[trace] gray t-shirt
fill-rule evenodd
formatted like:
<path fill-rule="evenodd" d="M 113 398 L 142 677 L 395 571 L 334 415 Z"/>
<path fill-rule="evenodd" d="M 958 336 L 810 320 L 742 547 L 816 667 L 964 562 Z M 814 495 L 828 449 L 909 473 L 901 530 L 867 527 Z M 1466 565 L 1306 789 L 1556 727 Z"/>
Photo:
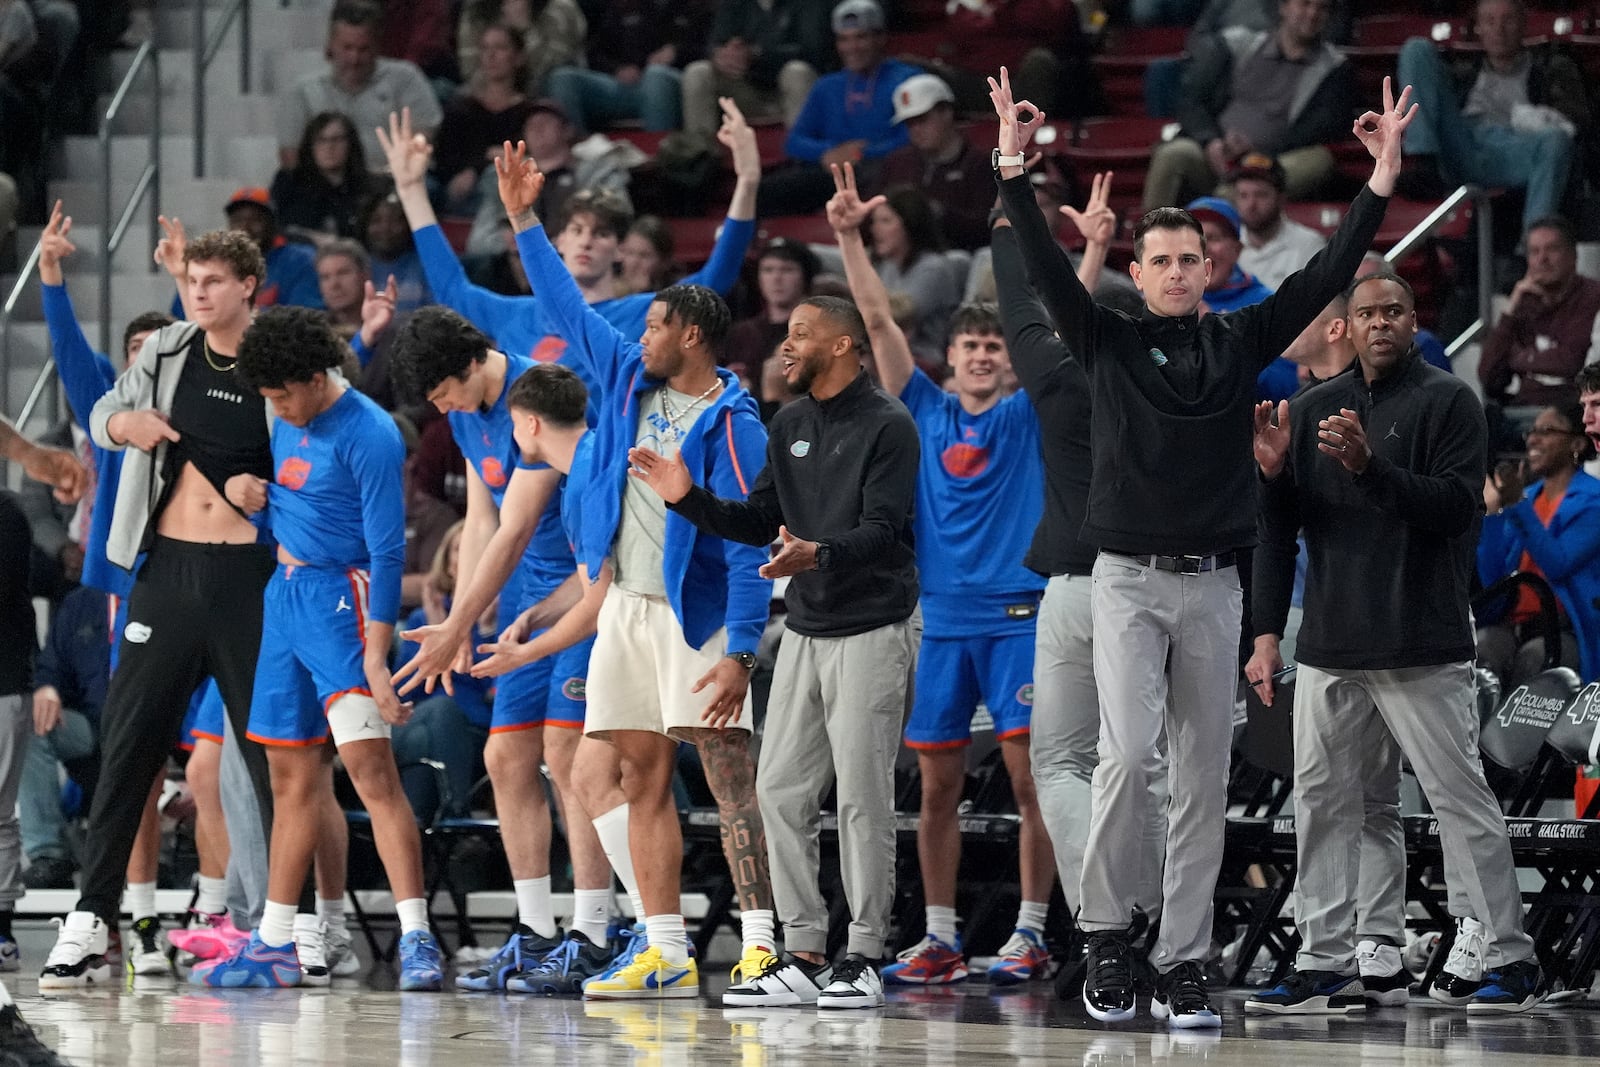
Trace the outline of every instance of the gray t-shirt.
<path fill-rule="evenodd" d="M 1298 60 L 1285 58 L 1275 38 L 1233 67 L 1230 101 L 1219 117 L 1219 125 L 1225 131 L 1240 130 L 1259 151 L 1274 153 L 1288 147 L 1284 142 L 1290 123 L 1292 104 L 1309 63 L 1319 55 L 1314 49 Z"/>
<path fill-rule="evenodd" d="M 1514 106 L 1529 103 L 1527 86 L 1531 60 L 1525 52 L 1509 71 L 1505 73 L 1495 72 L 1486 65 L 1481 70 L 1462 109 L 1462 116 L 1476 119 L 1486 124 L 1500 126 L 1511 126 Z"/>
<path fill-rule="evenodd" d="M 626 485 L 621 516 L 613 548 L 615 584 L 625 591 L 640 595 L 663 597 L 667 594 L 663 576 L 666 506 L 660 495 L 630 475 Z M 678 453 L 681 442 L 714 397 L 683 394 L 664 385 L 642 396 L 635 445 L 670 458 Z"/>
<path fill-rule="evenodd" d="M 330 69 L 304 78 L 279 98 L 277 121 L 280 147 L 298 147 L 305 126 L 316 114 L 326 111 L 340 112 L 351 120 L 360 136 L 368 171 L 383 172 L 388 165 L 375 131 L 378 126 L 387 127 L 390 113 L 409 107 L 414 128 L 430 136 L 442 120 L 442 109 L 427 77 L 409 61 L 379 58 L 370 83 L 355 93 L 348 93 L 334 82 Z"/>

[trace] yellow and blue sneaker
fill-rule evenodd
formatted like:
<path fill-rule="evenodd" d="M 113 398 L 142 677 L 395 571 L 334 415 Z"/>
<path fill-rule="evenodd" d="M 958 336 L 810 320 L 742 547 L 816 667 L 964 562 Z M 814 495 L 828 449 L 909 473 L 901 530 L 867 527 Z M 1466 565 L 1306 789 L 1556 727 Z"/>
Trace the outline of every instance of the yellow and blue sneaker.
<path fill-rule="evenodd" d="M 657 947 L 649 946 L 640 951 L 628 965 L 608 975 L 600 975 L 586 981 L 583 986 L 584 997 L 596 999 L 626 999 L 693 998 L 699 995 L 698 969 L 693 958 L 680 965 L 666 961 Z"/>

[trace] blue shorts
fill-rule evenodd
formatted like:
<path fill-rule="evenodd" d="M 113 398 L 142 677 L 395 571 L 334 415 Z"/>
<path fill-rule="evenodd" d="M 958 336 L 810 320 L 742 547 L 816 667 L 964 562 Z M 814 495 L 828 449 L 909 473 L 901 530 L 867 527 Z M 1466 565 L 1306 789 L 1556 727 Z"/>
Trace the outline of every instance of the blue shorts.
<path fill-rule="evenodd" d="M 372 698 L 364 667 L 368 574 L 362 570 L 280 565 L 267 585 L 264 595 L 263 629 L 247 736 L 263 744 L 283 746 L 312 746 L 330 738 L 329 712 L 337 701 L 346 696 L 361 696 L 371 705 Z M 374 733 L 387 737 L 387 730 L 374 727 Z"/>
<path fill-rule="evenodd" d="M 1033 693 L 1034 636 L 1031 632 L 996 636 L 965 638 L 922 638 L 917 667 L 914 705 L 905 735 L 907 745 L 914 749 L 932 750 L 967 746 L 971 739 L 971 721 L 980 700 L 988 706 L 997 738 L 1025 736 L 1029 730 Z"/>
<path fill-rule="evenodd" d="M 208 677 L 194 693 L 185 717 L 178 747 L 186 751 L 193 751 L 197 740 L 210 741 L 220 745 L 224 743 L 224 704 L 214 678 Z"/>
<path fill-rule="evenodd" d="M 496 687 L 492 706 L 490 734 L 548 725 L 582 730 L 585 719 L 587 678 L 589 657 L 594 641 L 592 637 L 554 655 L 524 666 L 502 677 Z"/>

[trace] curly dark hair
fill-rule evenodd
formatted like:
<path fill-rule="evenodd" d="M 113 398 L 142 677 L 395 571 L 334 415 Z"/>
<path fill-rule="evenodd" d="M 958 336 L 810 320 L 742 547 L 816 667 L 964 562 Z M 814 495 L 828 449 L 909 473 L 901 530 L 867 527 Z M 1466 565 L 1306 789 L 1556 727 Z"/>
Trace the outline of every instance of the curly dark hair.
<path fill-rule="evenodd" d="M 316 164 L 313 151 L 316 140 L 331 126 L 342 126 L 347 140 L 347 155 L 343 178 L 336 188 L 340 191 L 354 196 L 366 187 L 368 176 L 363 146 L 353 122 L 341 112 L 323 111 L 312 117 L 304 128 L 299 146 L 294 172 L 301 181 L 325 180 Z"/>
<path fill-rule="evenodd" d="M 122 350 L 125 354 L 129 344 L 135 335 L 150 331 L 158 330 L 177 321 L 169 314 L 162 311 L 147 311 L 136 316 L 127 324 L 123 335 Z"/>
<path fill-rule="evenodd" d="M 261 312 L 244 334 L 238 353 L 238 373 L 251 389 L 282 389 L 286 384 L 310 382 L 315 375 L 342 366 L 347 348 L 332 328 L 323 312 L 296 306 L 274 306 Z"/>
<path fill-rule="evenodd" d="M 463 378 L 474 363 L 483 363 L 492 344 L 490 339 L 460 314 L 441 306 L 431 305 L 418 310 L 408 320 L 397 336 L 390 354 L 390 372 L 403 392 L 420 402 L 448 377 Z"/>
<path fill-rule="evenodd" d="M 198 262 L 218 262 L 226 264 L 237 279 L 254 278 L 258 282 L 250 300 L 252 306 L 266 275 L 266 267 L 263 254 L 254 240 L 243 232 L 231 230 L 214 230 L 200 235 L 187 243 L 184 253 L 185 266 Z"/>
<path fill-rule="evenodd" d="M 677 284 L 657 292 L 651 301 L 665 304 L 667 322 L 677 321 L 699 327 L 702 339 L 713 354 L 720 354 L 731 324 L 731 312 L 724 299 L 709 287 L 693 284 Z"/>
<path fill-rule="evenodd" d="M 585 424 L 588 395 L 583 382 L 571 369 L 556 363 L 541 363 L 533 366 L 516 379 L 507 394 L 507 408 L 530 413 L 563 427 L 570 428 Z"/>

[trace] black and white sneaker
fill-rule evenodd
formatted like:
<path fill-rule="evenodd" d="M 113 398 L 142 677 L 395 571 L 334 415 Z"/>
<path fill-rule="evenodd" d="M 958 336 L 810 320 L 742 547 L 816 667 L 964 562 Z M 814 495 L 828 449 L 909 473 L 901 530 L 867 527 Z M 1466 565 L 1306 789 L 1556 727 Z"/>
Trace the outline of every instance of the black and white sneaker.
<path fill-rule="evenodd" d="M 1367 1009 L 1361 977 L 1357 975 L 1345 975 L 1338 972 L 1305 970 L 1292 972 L 1275 986 L 1251 995 L 1245 1003 L 1245 1012 L 1252 1014 L 1302 1015 L 1343 1015 L 1364 1013 Z"/>
<path fill-rule="evenodd" d="M 106 958 L 108 939 L 106 925 L 94 913 L 74 911 L 64 919 L 53 920 L 59 927 L 58 938 L 48 957 L 39 979 L 39 989 L 44 990 L 72 989 L 111 981 L 111 967 Z"/>
<path fill-rule="evenodd" d="M 1445 964 L 1436 976 L 1428 991 L 1431 999 L 1452 1006 L 1463 1006 L 1474 1000 L 1484 982 L 1484 958 L 1488 943 L 1486 927 L 1473 918 L 1461 918 L 1458 923 L 1458 930 Z"/>
<path fill-rule="evenodd" d="M 43 1044 L 29 1025 L 24 1021 L 14 1003 L 7 1003 L 0 1010 L 0 1067 L 71 1067 L 47 1046 Z"/>
<path fill-rule="evenodd" d="M 1409 1002 L 1410 988 L 1414 981 L 1413 975 L 1407 970 L 1397 947 L 1364 939 L 1357 945 L 1357 963 L 1366 1002 L 1373 1006 L 1404 1006 Z"/>
<path fill-rule="evenodd" d="M 822 990 L 833 982 L 835 972 L 829 963 L 811 964 L 791 954 L 786 954 L 781 958 L 775 955 L 767 956 L 764 965 L 758 973 L 726 989 L 723 995 L 723 1007 L 796 1006 L 817 1003 Z"/>
<path fill-rule="evenodd" d="M 293 928 L 293 938 L 302 973 L 300 985 L 304 986 L 325 987 L 331 985 L 331 973 L 328 961 L 324 926 L 317 915 L 308 913 L 297 913 L 294 919 Z"/>
<path fill-rule="evenodd" d="M 1086 971 L 1083 1000 L 1086 1009 L 1093 1018 L 1102 1022 L 1123 1022 L 1134 1018 L 1136 1011 L 1131 948 L 1126 932 L 1120 930 L 1090 931 L 1087 936 Z"/>
<path fill-rule="evenodd" d="M 127 975 L 139 977 L 173 976 L 172 962 L 167 952 L 166 940 L 159 918 L 151 916 L 134 921 L 131 931 L 132 935 L 131 942 L 125 955 Z"/>
<path fill-rule="evenodd" d="M 1156 1019 L 1166 1019 L 1171 1027 L 1182 1029 L 1218 1029 L 1223 1024 L 1220 1015 L 1210 1003 L 1203 973 L 1199 963 L 1187 961 L 1177 965 L 1166 973 L 1157 975 L 1155 991 L 1151 1000 L 1151 1015 Z"/>
<path fill-rule="evenodd" d="M 832 980 L 818 992 L 816 1004 L 819 1008 L 852 1009 L 879 1007 L 885 1003 L 882 981 L 876 969 L 864 956 L 852 953 L 833 971 Z"/>

